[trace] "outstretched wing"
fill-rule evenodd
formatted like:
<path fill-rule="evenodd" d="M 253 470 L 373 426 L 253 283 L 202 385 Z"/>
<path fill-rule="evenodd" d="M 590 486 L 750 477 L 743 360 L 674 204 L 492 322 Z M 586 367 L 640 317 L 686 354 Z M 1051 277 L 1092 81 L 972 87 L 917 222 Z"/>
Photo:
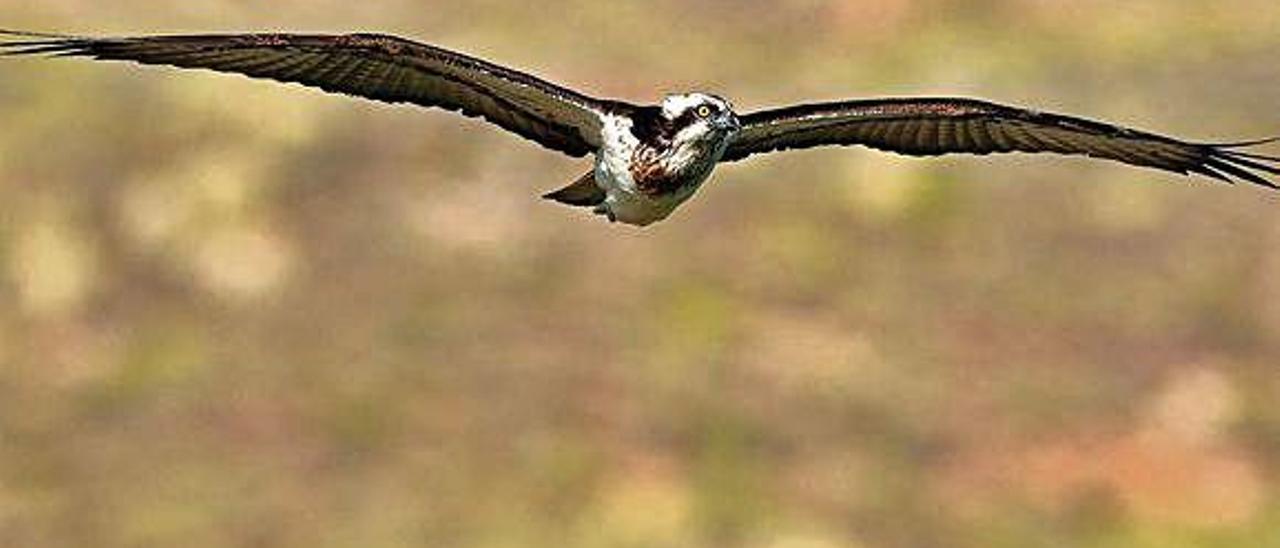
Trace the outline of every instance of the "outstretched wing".
<path fill-rule="evenodd" d="M 1266 177 L 1280 175 L 1280 157 L 1252 154 L 1238 149 L 1277 141 L 1273 140 L 1225 144 L 1195 143 L 1084 119 L 1021 109 L 970 99 L 905 98 L 869 100 L 799 106 L 749 114 L 741 118 L 744 127 L 723 157 L 725 161 L 739 160 L 756 153 L 830 145 L 862 145 L 886 151 L 915 156 L 928 156 L 955 153 L 984 154 L 1009 152 L 1052 153 L 1084 155 L 1185 174 L 1194 173 L 1230 182 L 1237 179 L 1277 189 L 1277 184 Z"/>
<path fill-rule="evenodd" d="M 271 34 L 159 36 L 96 38 L 0 31 L 0 55 L 31 55 L 76 56 L 229 72 L 316 87 L 328 91 L 393 103 L 409 103 L 458 111 L 468 116 L 478 116 L 551 149 L 580 157 L 600 148 L 601 113 L 609 107 L 608 102 L 593 99 L 527 74 L 451 51 L 395 37 L 372 34 L 328 35 Z"/>

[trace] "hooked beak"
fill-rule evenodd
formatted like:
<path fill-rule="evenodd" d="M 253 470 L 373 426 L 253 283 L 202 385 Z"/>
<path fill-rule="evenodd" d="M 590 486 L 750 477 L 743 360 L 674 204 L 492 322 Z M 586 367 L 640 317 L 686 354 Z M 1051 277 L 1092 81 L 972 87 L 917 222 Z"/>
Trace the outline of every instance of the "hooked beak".
<path fill-rule="evenodd" d="M 720 117 L 713 123 L 713 127 L 718 130 L 736 132 L 742 129 L 742 125 L 736 116 L 730 115 L 728 116 Z"/>

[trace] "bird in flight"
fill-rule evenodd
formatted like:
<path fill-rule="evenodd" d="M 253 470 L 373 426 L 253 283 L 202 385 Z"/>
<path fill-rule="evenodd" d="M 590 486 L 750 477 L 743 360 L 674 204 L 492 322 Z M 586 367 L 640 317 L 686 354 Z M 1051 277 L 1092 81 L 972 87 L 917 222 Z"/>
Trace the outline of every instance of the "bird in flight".
<path fill-rule="evenodd" d="M 858 145 L 911 156 L 1021 152 L 1084 155 L 1188 175 L 1195 174 L 1227 182 L 1241 180 L 1278 190 L 1280 158 L 1245 150 L 1280 139 L 1218 144 L 1193 142 L 1095 121 L 962 98 L 886 98 L 804 105 L 740 114 L 722 97 L 706 93 L 671 94 L 656 106 L 590 97 L 531 75 L 453 51 L 392 36 L 373 34 L 324 35 L 272 34 L 175 35 L 103 38 L 0 31 L 0 56 L 43 55 L 132 62 L 235 73 L 386 102 L 443 108 L 486 120 L 552 150 L 576 157 L 595 154 L 594 169 L 546 198 L 572 206 L 588 208 L 612 221 L 645 226 L 664 219 L 696 192 L 719 163 L 741 160 L 755 154 L 830 145 Z"/>

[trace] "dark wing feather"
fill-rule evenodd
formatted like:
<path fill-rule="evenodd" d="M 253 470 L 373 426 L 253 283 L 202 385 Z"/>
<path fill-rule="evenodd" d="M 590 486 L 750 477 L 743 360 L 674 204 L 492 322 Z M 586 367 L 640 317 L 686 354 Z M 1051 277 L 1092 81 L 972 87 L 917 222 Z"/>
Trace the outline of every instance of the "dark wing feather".
<path fill-rule="evenodd" d="M 911 98 L 907 99 L 879 99 L 827 104 L 806 105 L 749 114 L 741 118 L 744 127 L 724 156 L 725 161 L 736 161 L 756 153 L 830 145 L 862 145 L 885 151 L 916 156 L 927 156 L 954 153 L 985 154 L 1009 152 L 1046 152 L 1089 156 L 1184 174 L 1194 173 L 1230 182 L 1238 179 L 1277 189 L 1277 184 L 1266 177 L 1280 175 L 1280 158 L 1244 152 L 1237 149 L 1277 141 L 1273 140 L 1222 144 L 1194 143 L 1084 119 L 1021 109 L 970 99 Z"/>
<path fill-rule="evenodd" d="M 0 31 L 0 55 L 29 55 L 76 56 L 229 72 L 315 87 L 328 91 L 393 103 L 409 103 L 458 111 L 468 116 L 478 116 L 547 147 L 576 157 L 599 149 L 601 115 L 612 103 L 590 98 L 535 77 L 468 56 L 400 38 L 373 34 L 329 35 L 269 34 L 162 36 L 114 38 L 93 38 Z"/>

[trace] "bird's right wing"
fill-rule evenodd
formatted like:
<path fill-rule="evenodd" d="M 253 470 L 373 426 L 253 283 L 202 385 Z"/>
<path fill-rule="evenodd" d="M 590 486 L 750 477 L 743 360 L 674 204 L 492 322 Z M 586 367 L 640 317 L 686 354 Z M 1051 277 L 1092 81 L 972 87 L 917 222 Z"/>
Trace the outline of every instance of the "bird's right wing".
<path fill-rule="evenodd" d="M 1028 110 L 971 99 L 931 98 L 900 98 L 807 105 L 753 113 L 741 117 L 743 128 L 724 155 L 724 161 L 738 160 L 757 153 L 831 145 L 860 145 L 911 156 L 929 156 L 954 153 L 981 154 L 1016 152 L 1084 155 L 1185 174 L 1194 173 L 1230 182 L 1237 179 L 1277 189 L 1267 175 L 1280 176 L 1280 157 L 1243 152 L 1240 148 L 1273 142 L 1277 139 L 1231 144 L 1196 143 L 1080 118 Z"/>
<path fill-rule="evenodd" d="M 393 103 L 409 103 L 458 111 L 468 116 L 478 116 L 551 149 L 579 157 L 599 149 L 602 118 L 612 102 L 594 99 L 527 74 L 462 54 L 392 36 L 369 34 L 331 35 L 266 34 L 148 36 L 113 38 L 96 38 L 0 31 L 0 55 L 46 54 L 207 69 L 306 85 L 329 91 Z"/>

